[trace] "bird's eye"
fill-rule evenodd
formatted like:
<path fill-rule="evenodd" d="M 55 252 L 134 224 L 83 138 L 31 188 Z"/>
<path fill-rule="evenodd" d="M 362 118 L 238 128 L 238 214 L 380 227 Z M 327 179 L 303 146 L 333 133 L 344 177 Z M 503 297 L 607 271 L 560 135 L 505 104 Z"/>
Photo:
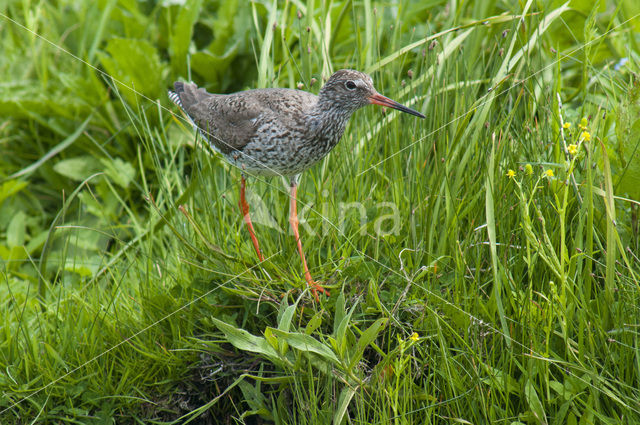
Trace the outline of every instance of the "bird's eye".
<path fill-rule="evenodd" d="M 350 81 L 346 81 L 345 86 L 348 90 L 355 90 L 357 86 L 356 85 L 354 81 L 348 80 Z"/>

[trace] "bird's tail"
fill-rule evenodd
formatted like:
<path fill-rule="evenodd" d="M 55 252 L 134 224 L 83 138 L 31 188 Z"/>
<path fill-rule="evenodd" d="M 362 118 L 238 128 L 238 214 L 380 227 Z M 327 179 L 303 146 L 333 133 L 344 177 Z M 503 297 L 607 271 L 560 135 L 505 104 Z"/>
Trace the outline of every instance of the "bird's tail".
<path fill-rule="evenodd" d="M 220 149 L 215 144 L 211 142 L 210 138 L 206 131 L 199 127 L 189 113 L 187 109 L 193 104 L 198 102 L 200 97 L 206 94 L 206 91 L 197 88 L 196 84 L 186 84 L 182 82 L 174 82 L 174 91 L 168 90 L 168 96 L 171 101 L 182 109 L 196 131 L 200 133 L 208 143 L 207 144 L 212 150 L 218 153 L 222 153 Z"/>

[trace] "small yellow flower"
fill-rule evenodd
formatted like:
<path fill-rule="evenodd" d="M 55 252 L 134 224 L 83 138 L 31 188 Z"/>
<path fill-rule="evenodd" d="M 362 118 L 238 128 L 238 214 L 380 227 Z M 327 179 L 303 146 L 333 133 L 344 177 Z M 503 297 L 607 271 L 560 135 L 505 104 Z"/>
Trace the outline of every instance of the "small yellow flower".
<path fill-rule="evenodd" d="M 409 338 L 411 341 L 416 342 L 419 338 L 419 337 L 418 333 L 414 332 L 414 334 L 413 332 Z"/>
<path fill-rule="evenodd" d="M 531 164 L 526 164 L 525 166 L 525 170 L 528 175 L 532 175 L 533 173 L 533 168 Z"/>
<path fill-rule="evenodd" d="M 532 175 L 533 173 L 533 168 L 531 164 L 526 164 L 525 166 L 525 170 L 528 175 Z"/>
<path fill-rule="evenodd" d="M 581 130 L 585 130 L 587 128 L 588 122 L 587 118 L 585 116 L 581 121 L 579 125 L 579 127 Z"/>
<path fill-rule="evenodd" d="M 573 144 L 570 144 L 567 149 L 568 151 L 571 155 L 576 155 L 578 149 L 577 145 Z"/>
<path fill-rule="evenodd" d="M 544 174 L 545 174 L 546 177 L 554 177 L 554 173 L 552 169 L 547 169 Z"/>
<path fill-rule="evenodd" d="M 591 140 L 591 134 L 587 131 L 583 131 L 581 134 L 582 139 L 587 142 Z"/>
<path fill-rule="evenodd" d="M 571 127 L 571 123 L 570 122 L 566 122 L 563 124 L 563 128 L 565 129 L 569 129 Z"/>
<path fill-rule="evenodd" d="M 515 177 L 516 173 L 514 170 L 510 169 L 506 172 L 507 177 L 511 178 Z"/>

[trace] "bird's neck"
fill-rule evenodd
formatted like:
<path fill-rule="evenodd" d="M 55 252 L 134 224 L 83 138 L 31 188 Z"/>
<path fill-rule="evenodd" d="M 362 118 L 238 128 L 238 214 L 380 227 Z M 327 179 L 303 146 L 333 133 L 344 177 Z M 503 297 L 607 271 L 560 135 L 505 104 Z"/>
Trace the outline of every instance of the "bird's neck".
<path fill-rule="evenodd" d="M 323 126 L 329 126 L 338 125 L 344 128 L 349 119 L 357 108 L 348 108 L 349 104 L 337 104 L 335 100 L 326 98 L 321 92 L 316 103 L 309 113 L 309 117 L 313 120 L 321 121 Z"/>
<path fill-rule="evenodd" d="M 320 139 L 334 146 L 338 143 L 346 127 L 348 121 L 353 112 L 342 108 L 336 107 L 335 103 L 323 102 L 321 97 L 314 107 L 308 112 L 307 117 L 308 126 L 315 138 Z"/>

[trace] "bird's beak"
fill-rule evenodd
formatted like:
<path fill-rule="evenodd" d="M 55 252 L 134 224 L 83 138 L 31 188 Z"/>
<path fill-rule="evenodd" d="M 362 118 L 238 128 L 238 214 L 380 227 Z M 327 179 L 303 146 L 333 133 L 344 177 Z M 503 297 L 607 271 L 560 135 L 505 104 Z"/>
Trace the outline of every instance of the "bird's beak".
<path fill-rule="evenodd" d="M 421 118 L 425 118 L 426 117 L 422 114 L 395 101 L 377 93 L 376 93 L 368 97 L 368 99 L 371 104 L 375 104 L 396 109 L 403 112 L 408 113 Z"/>

